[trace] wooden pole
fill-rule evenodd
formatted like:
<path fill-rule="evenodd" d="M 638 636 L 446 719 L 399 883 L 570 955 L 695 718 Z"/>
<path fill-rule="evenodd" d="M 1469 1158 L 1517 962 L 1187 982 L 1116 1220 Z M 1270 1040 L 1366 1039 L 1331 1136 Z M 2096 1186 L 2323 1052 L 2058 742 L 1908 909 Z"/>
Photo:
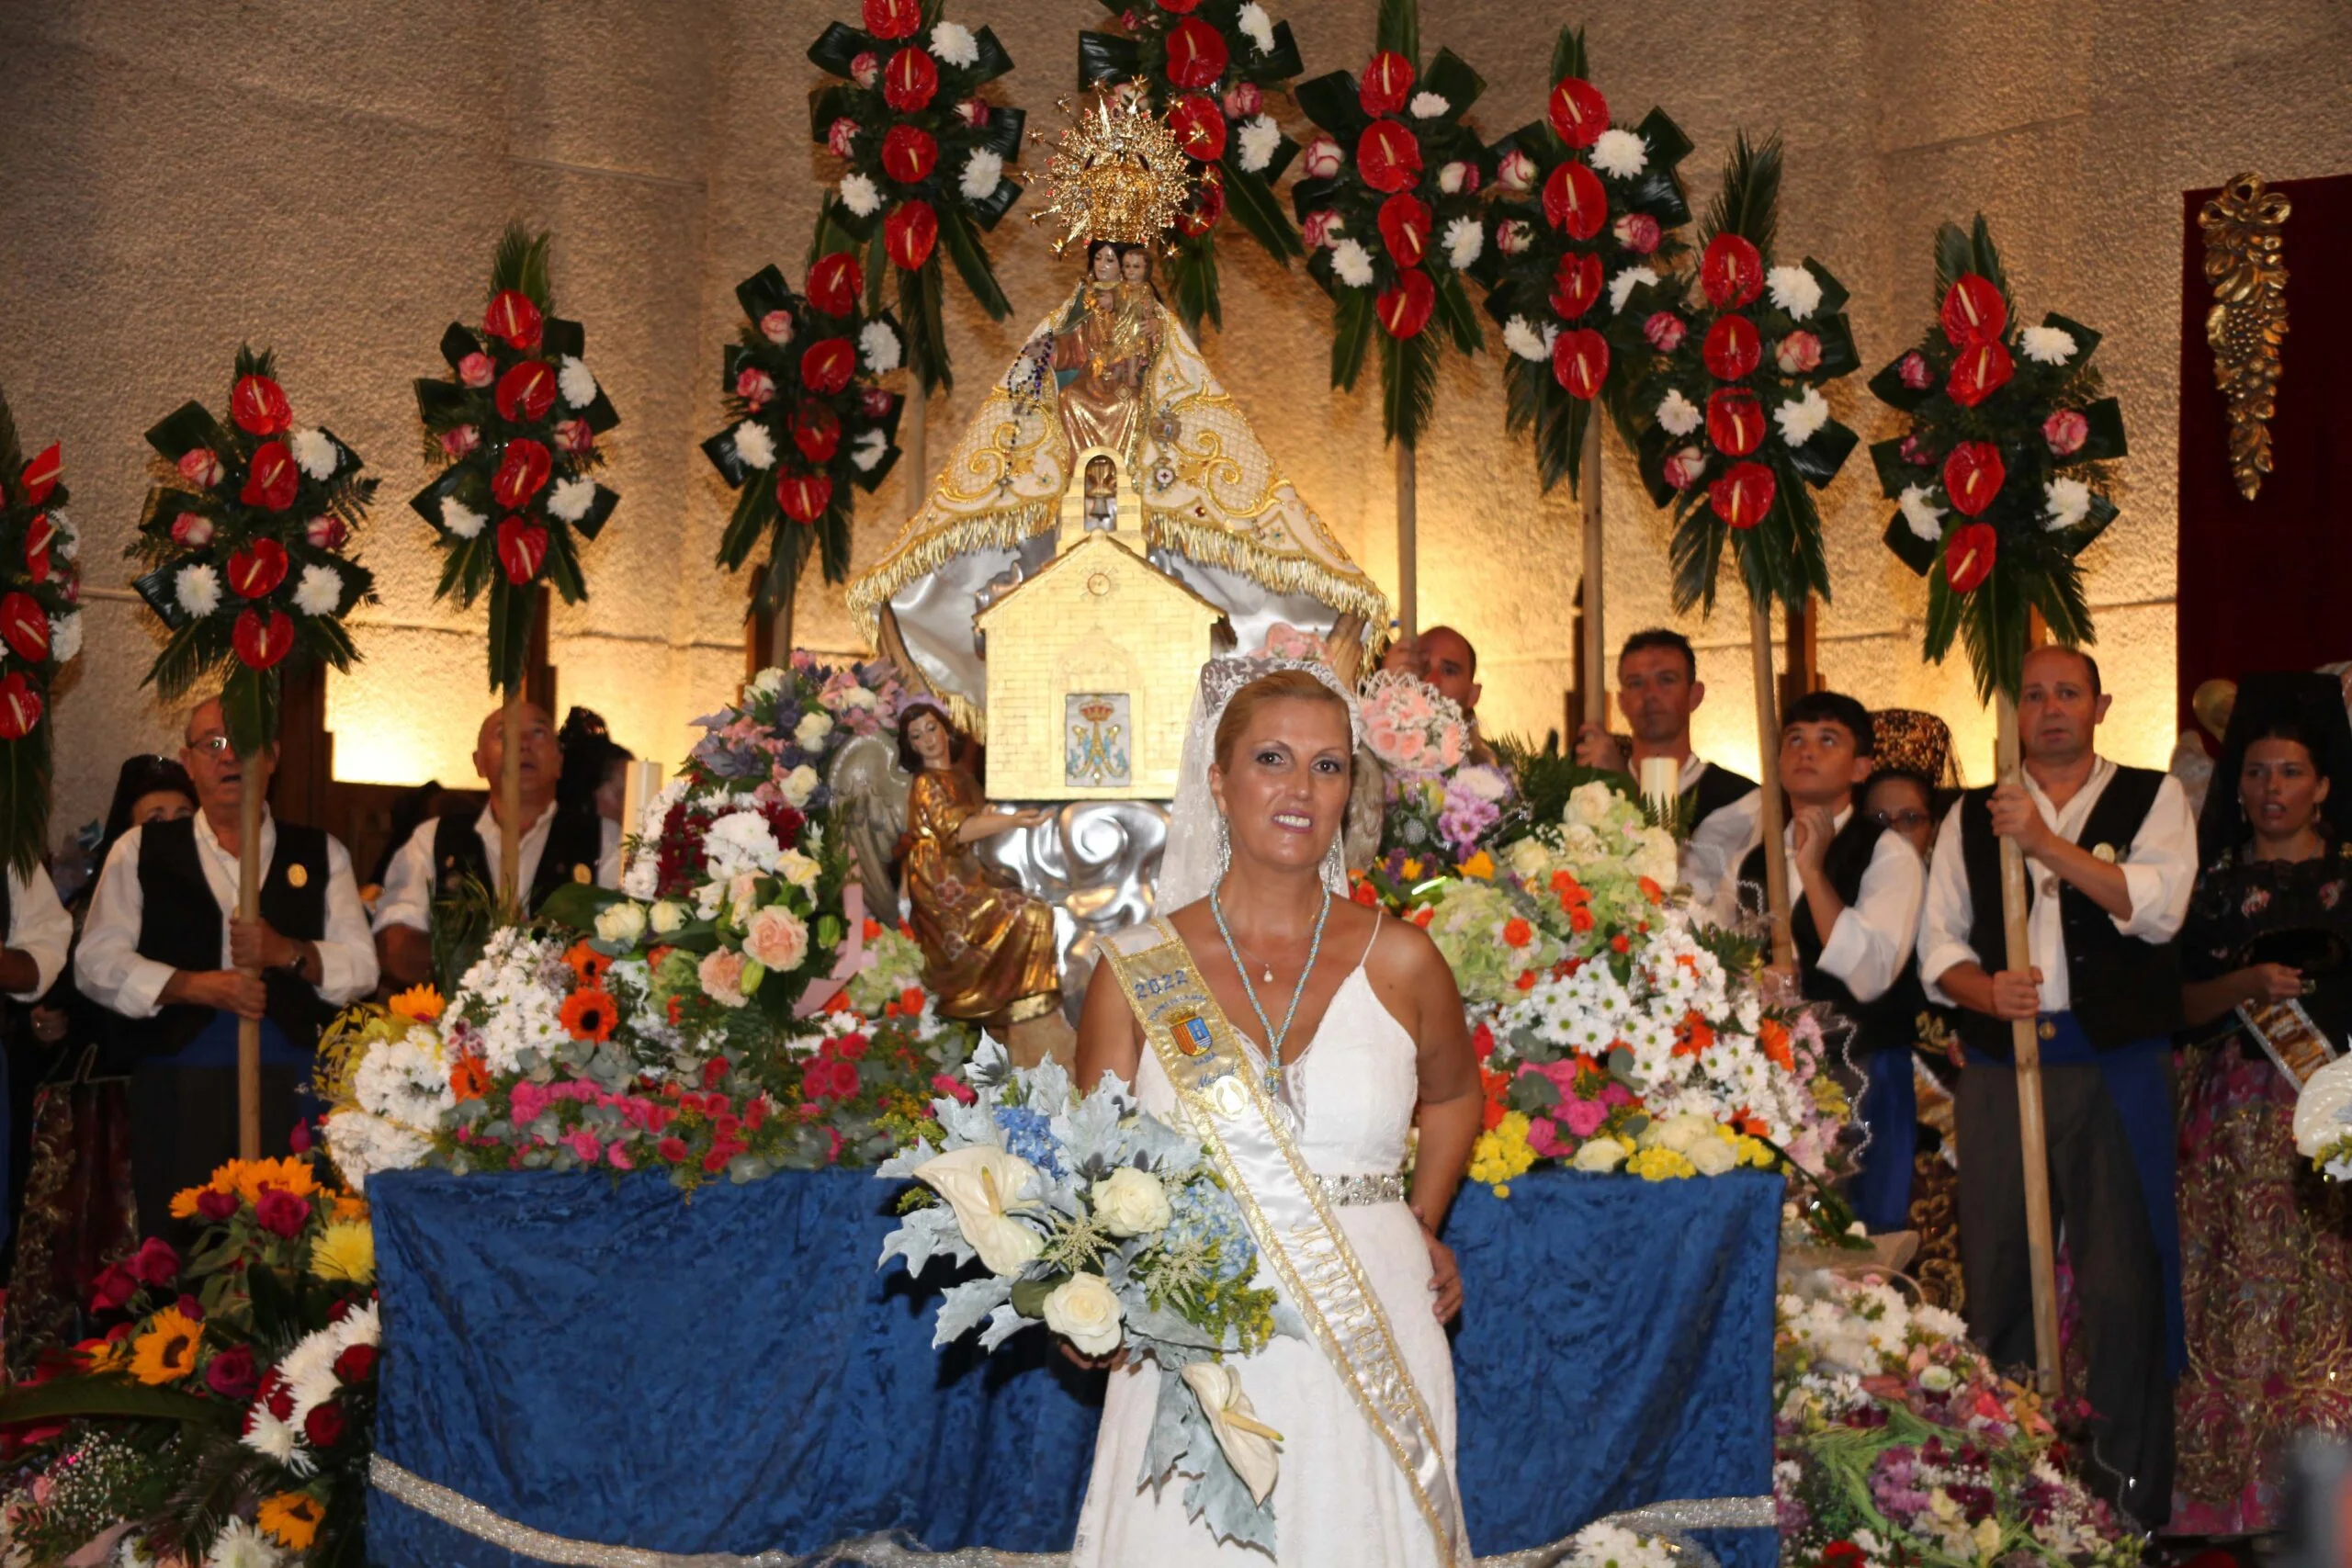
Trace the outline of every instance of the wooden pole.
<path fill-rule="evenodd" d="M 1398 626 L 1400 638 L 1414 639 L 1418 631 L 1417 516 L 1417 471 L 1415 449 L 1411 442 L 1401 440 L 1396 444 L 1396 514 L 1399 565 Z"/>
<path fill-rule="evenodd" d="M 1793 971 L 1795 961 L 1790 914 L 1791 906 L 1784 840 L 1782 804 L 1777 764 L 1779 732 L 1774 690 L 1770 599 L 1750 598 L 1751 645 L 1758 734 L 1761 826 L 1774 964 Z"/>
<path fill-rule="evenodd" d="M 2014 1066 L 2018 1102 L 2038 1382 L 2043 1395 L 2055 1399 L 2063 1390 L 2054 1259 L 2054 1234 L 2051 1204 L 2037 1021 L 2029 1019 L 2012 1021 Z M 1999 844 L 2007 969 L 2015 972 L 2031 968 L 2025 863 L 2017 841 L 2003 836 Z M 2015 700 L 2004 692 L 1996 695 L 1997 776 L 2002 784 L 2020 783 L 2021 746 Z"/>
<path fill-rule="evenodd" d="M 910 518 L 922 511 L 928 495 L 927 438 L 927 396 L 918 377 L 914 378 L 909 391 L 900 430 L 900 444 L 902 448 L 903 502 L 906 514 Z"/>
<path fill-rule="evenodd" d="M 501 905 L 509 922 L 519 922 L 524 917 L 524 897 L 519 886 L 519 844 L 527 826 L 521 823 L 520 754 L 522 747 L 524 698 L 519 691 L 510 690 L 506 694 L 502 715 L 503 736 L 500 788 L 501 842 L 500 874 L 502 890 Z"/>
<path fill-rule="evenodd" d="M 239 858 L 238 917 L 243 921 L 258 918 L 258 895 L 262 873 L 260 843 L 264 793 L 259 777 L 258 754 L 240 756 Z M 259 1020 L 239 1018 L 237 1061 L 239 1157 L 250 1161 L 261 1158 L 261 1039 Z M 241 966 L 243 974 L 259 977 L 258 965 Z"/>
<path fill-rule="evenodd" d="M 1603 617 L 1603 527 L 1601 456 L 1602 414 L 1597 403 L 1589 408 L 1580 466 L 1579 499 L 1582 504 L 1583 589 L 1582 636 L 1584 670 L 1583 718 L 1586 723 L 1606 726 L 1607 689 Z"/>

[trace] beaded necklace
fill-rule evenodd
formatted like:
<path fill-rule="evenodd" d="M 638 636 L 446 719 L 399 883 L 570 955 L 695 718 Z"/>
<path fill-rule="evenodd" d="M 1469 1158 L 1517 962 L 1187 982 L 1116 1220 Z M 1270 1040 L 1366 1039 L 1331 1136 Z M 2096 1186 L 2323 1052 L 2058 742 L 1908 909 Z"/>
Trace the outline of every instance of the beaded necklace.
<path fill-rule="evenodd" d="M 1281 1029 L 1277 1032 L 1258 996 L 1221 907 L 1221 879 L 1210 895 L 1213 916 L 1269 1045 L 1264 1084 L 1271 1096 L 1286 1100 L 1282 1074 L 1283 1049 L 1308 980 L 1319 956 L 1319 948 L 1331 902 L 1328 893 L 1321 899 L 1313 930 L 1309 954 L 1292 994 Z M 1270 965 L 1266 978 L 1272 978 Z"/>

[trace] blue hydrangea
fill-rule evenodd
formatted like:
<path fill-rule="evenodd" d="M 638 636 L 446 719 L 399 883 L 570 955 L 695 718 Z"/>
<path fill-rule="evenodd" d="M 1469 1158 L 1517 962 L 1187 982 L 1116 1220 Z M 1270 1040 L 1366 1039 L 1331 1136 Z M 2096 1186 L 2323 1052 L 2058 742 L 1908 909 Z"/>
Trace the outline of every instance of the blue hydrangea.
<path fill-rule="evenodd" d="M 1193 1181 L 1170 1189 L 1171 1223 L 1165 1235 L 1168 1245 L 1194 1239 L 1218 1244 L 1218 1278 L 1240 1280 L 1255 1271 L 1255 1246 L 1236 1205 L 1222 1189 L 1208 1181 Z"/>
<path fill-rule="evenodd" d="M 1050 1130 L 1051 1119 L 1043 1112 L 1023 1106 L 1007 1106 L 997 1109 L 994 1119 L 1004 1134 L 1005 1146 L 1009 1152 L 1056 1176 L 1066 1175 L 1060 1148 Z"/>

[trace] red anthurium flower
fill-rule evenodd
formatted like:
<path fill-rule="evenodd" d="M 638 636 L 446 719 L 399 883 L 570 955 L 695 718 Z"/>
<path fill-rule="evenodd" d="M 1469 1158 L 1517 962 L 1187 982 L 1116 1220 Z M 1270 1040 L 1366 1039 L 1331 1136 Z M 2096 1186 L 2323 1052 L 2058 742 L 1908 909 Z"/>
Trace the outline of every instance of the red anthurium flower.
<path fill-rule="evenodd" d="M 1997 496 L 2006 478 L 2006 467 L 1997 445 L 1985 442 L 1963 442 L 1955 446 L 1945 460 L 1942 472 L 1945 488 L 1955 509 L 1967 517 L 1980 516 Z"/>
<path fill-rule="evenodd" d="M 799 367 L 802 383 L 807 389 L 820 396 L 830 396 L 842 390 L 848 383 L 854 370 L 856 351 L 853 341 L 846 337 L 831 337 L 813 344 L 803 353 Z"/>
<path fill-rule="evenodd" d="M 1186 156 L 1201 163 L 1216 163 L 1227 149 L 1227 130 L 1224 113 L 1216 100 L 1204 94 L 1193 93 L 1178 98 L 1169 110 L 1168 125 Z"/>
<path fill-rule="evenodd" d="M 520 362 L 508 369 L 499 379 L 493 392 L 494 404 L 502 419 L 514 423 L 534 423 L 545 417 L 552 407 L 557 394 L 557 378 L 552 367 L 541 360 L 532 359 Z"/>
<path fill-rule="evenodd" d="M 899 204 L 884 220 L 885 252 L 894 265 L 907 271 L 919 270 L 931 256 L 938 237 L 937 216 L 927 201 L 910 200 Z"/>
<path fill-rule="evenodd" d="M 1956 347 L 2001 335 L 2007 325 L 2007 305 L 2000 289 L 1988 279 L 1972 273 L 1962 275 L 1947 291 L 1939 310 L 1940 321 L 1948 340 Z"/>
<path fill-rule="evenodd" d="M 853 253 L 836 252 L 820 258 L 808 270 L 806 296 L 816 310 L 828 315 L 845 316 L 854 314 L 864 284 L 862 267 Z"/>
<path fill-rule="evenodd" d="M 779 477 L 776 493 L 779 506 L 786 515 L 803 525 L 812 525 L 824 515 L 830 504 L 833 489 L 831 478 L 823 474 L 788 475 Z"/>
<path fill-rule="evenodd" d="M 1702 261 L 1701 280 L 1707 299 L 1718 310 L 1744 308 L 1761 296 L 1763 286 L 1763 269 L 1760 254 L 1755 245 L 1740 235 L 1722 232 L 1710 242 Z"/>
<path fill-rule="evenodd" d="M 281 543 L 273 538 L 262 537 L 230 557 L 227 566 L 228 582 L 240 598 L 259 599 L 275 590 L 285 579 L 288 567 L 288 554 Z"/>
<path fill-rule="evenodd" d="M 531 438 L 518 438 L 508 444 L 492 479 L 492 494 L 501 507 L 510 510 L 521 509 L 547 484 L 551 473 L 551 455 L 545 445 Z"/>
<path fill-rule="evenodd" d="M 1569 159 L 1556 167 L 1545 184 L 1543 195 L 1543 209 L 1548 222 L 1575 240 L 1589 240 L 1599 234 L 1608 220 L 1608 198 L 1600 180 L 1587 164 Z"/>
<path fill-rule="evenodd" d="M 1604 270 L 1598 254 L 1590 252 L 1569 252 L 1560 258 L 1549 303 L 1563 321 L 1573 321 L 1581 317 L 1598 302 L 1603 288 Z"/>
<path fill-rule="evenodd" d="M 1745 388 L 1725 388 L 1713 392 L 1707 400 L 1706 422 L 1709 439 L 1721 452 L 1738 458 L 1754 452 L 1761 443 L 1768 427 L 1759 400 L 1754 392 Z"/>
<path fill-rule="evenodd" d="M 58 531 L 47 512 L 35 514 L 28 525 L 24 547 L 24 556 L 28 575 L 35 583 L 46 582 L 51 572 L 51 548 Z"/>
<path fill-rule="evenodd" d="M 791 427 L 792 439 L 805 458 L 812 465 L 822 465 L 833 457 L 840 441 L 840 422 L 831 409 L 821 404 L 806 404 L 794 413 Z"/>
<path fill-rule="evenodd" d="M 1755 370 L 1761 359 L 1761 339 L 1755 324 L 1741 315 L 1726 315 L 1719 317 L 1710 327 L 1702 344 L 1702 357 L 1711 373 L 1719 380 L 1738 380 Z"/>
<path fill-rule="evenodd" d="M 900 49 L 890 57 L 881 78 L 882 94 L 888 106 L 900 113 L 915 113 L 926 108 L 937 93 L 938 73 L 936 62 L 926 50 L 917 45 Z"/>
<path fill-rule="evenodd" d="M 39 505 L 46 502 L 58 484 L 62 475 L 62 449 L 60 444 L 53 443 L 23 467 L 21 477 L 29 504 Z"/>
<path fill-rule="evenodd" d="M 1188 17 L 1166 34 L 1166 73 L 1171 84 L 1180 89 L 1195 90 L 1211 86 L 1225 71 L 1229 59 L 1227 45 L 1217 29 L 1195 17 Z"/>
<path fill-rule="evenodd" d="M 1393 338 L 1408 339 L 1418 335 L 1426 325 L 1434 307 L 1434 288 L 1427 274 L 1418 268 L 1404 268 L 1397 286 L 1380 294 L 1374 303 L 1382 326 Z"/>
<path fill-rule="evenodd" d="M 1777 491 L 1777 482 L 1771 468 L 1761 463 L 1747 461 L 1736 464 L 1724 476 L 1708 486 L 1709 504 L 1715 513 L 1732 528 L 1751 528 L 1758 525 L 1770 509 Z"/>
<path fill-rule="evenodd" d="M 876 38 L 887 40 L 910 36 L 920 28 L 922 16 L 921 0 L 863 0 L 863 16 L 865 30 Z"/>
<path fill-rule="evenodd" d="M 1196 9 L 1199 0 L 1157 0 L 1160 8 L 1169 12 L 1179 15 L 1188 15 Z"/>
<path fill-rule="evenodd" d="M 1388 253 L 1400 267 L 1418 267 L 1426 257 L 1433 215 L 1429 206 L 1410 192 L 1401 192 L 1385 199 L 1379 211 L 1376 222 Z"/>
<path fill-rule="evenodd" d="M 1398 112 L 1407 104 L 1417 76 L 1413 63 L 1399 52 L 1384 51 L 1373 56 L 1359 83 L 1359 102 L 1366 115 L 1375 118 Z"/>
<path fill-rule="evenodd" d="M 919 183 L 930 175 L 937 161 L 937 144 L 930 133 L 914 125 L 899 124 L 892 127 L 884 138 L 880 158 L 886 174 L 898 183 L 910 185 Z"/>
<path fill-rule="evenodd" d="M 1608 108 L 1604 96 L 1589 82 L 1569 76 L 1557 83 L 1547 104 L 1550 121 L 1556 133 L 1572 148 L 1582 149 L 1591 147 L 1610 126 Z"/>
<path fill-rule="evenodd" d="M 291 428 L 290 406 L 283 390 L 273 378 L 251 374 L 239 378 L 232 389 L 231 411 L 233 423 L 249 434 L 263 436 L 283 434 Z"/>
<path fill-rule="evenodd" d="M 45 705 L 40 689 L 23 671 L 11 671 L 0 678 L 0 739 L 13 740 L 22 739 L 40 722 Z"/>
<path fill-rule="evenodd" d="M 500 522 L 496 534 L 496 547 L 500 563 L 510 583 L 519 587 L 531 582 L 544 562 L 548 547 L 548 530 L 520 516 L 509 515 Z"/>
<path fill-rule="evenodd" d="M 240 498 L 244 504 L 281 512 L 292 503 L 300 485 L 300 473 L 285 444 L 272 439 L 260 445 L 253 455 Z"/>
<path fill-rule="evenodd" d="M 1947 387 L 1948 395 L 1964 407 L 1974 408 L 2009 381 L 2014 368 L 2011 355 L 1998 338 L 1986 338 L 1964 345 L 1956 356 Z"/>
<path fill-rule="evenodd" d="M 1358 164 L 1366 183 L 1376 190 L 1391 193 L 1410 189 L 1419 183 L 1423 167 L 1419 141 L 1408 129 L 1395 120 L 1378 119 L 1370 124 L 1361 135 L 1357 151 Z"/>
<path fill-rule="evenodd" d="M 494 295 L 485 310 L 484 330 L 514 349 L 525 352 L 537 348 L 541 339 L 544 320 L 539 309 L 526 295 L 516 289 L 503 289 Z"/>
<path fill-rule="evenodd" d="M 1197 238 L 1208 232 L 1224 215 L 1227 200 L 1220 169 L 1214 164 L 1203 168 L 1191 198 L 1178 213 L 1175 226 L 1184 234 Z"/>
<path fill-rule="evenodd" d="M 9 649 L 27 661 L 38 663 L 48 656 L 50 646 L 50 625 L 47 615 L 31 594 L 15 591 L 0 598 L 0 641 L 5 641 Z"/>
<path fill-rule="evenodd" d="M 1573 396 L 1589 401 L 1598 396 L 1608 371 L 1611 356 L 1606 339 L 1596 330 L 1586 328 L 1563 332 L 1555 341 L 1552 360 L 1553 372 L 1559 385 Z"/>
<path fill-rule="evenodd" d="M 1954 592 L 1966 593 L 1983 583 L 1991 573 L 1997 555 L 1998 535 L 1991 524 L 1974 523 L 1955 527 L 1946 545 L 1945 570 L 1948 582 Z"/>
<path fill-rule="evenodd" d="M 233 651 L 243 663 L 257 671 L 268 670 L 283 660 L 291 649 L 294 637 L 293 622 L 284 611 L 248 609 L 241 613 L 232 626 L 232 638 Z"/>

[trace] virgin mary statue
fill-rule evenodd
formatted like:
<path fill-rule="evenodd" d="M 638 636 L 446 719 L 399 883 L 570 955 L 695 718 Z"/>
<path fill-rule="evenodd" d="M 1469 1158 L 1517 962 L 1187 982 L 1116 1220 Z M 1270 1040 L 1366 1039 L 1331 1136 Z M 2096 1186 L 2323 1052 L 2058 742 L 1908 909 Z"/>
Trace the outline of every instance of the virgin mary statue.
<path fill-rule="evenodd" d="M 973 615 L 1054 558 L 1061 502 L 1082 452 L 1114 452 L 1140 499 L 1149 560 L 1226 613 L 1239 648 L 1257 649 L 1277 624 L 1323 634 L 1332 649 L 1364 650 L 1385 631 L 1387 602 L 1283 474 L 1150 280 L 1150 254 L 1190 195 L 1186 164 L 1172 135 L 1136 97 L 1098 96 L 1064 135 L 1047 164 L 1046 216 L 1068 225 L 1057 254 L 1083 241 L 1084 276 L 1040 323 L 988 395 L 889 554 L 849 586 L 847 604 L 867 635 L 975 735 L 985 735 L 985 666 Z"/>

